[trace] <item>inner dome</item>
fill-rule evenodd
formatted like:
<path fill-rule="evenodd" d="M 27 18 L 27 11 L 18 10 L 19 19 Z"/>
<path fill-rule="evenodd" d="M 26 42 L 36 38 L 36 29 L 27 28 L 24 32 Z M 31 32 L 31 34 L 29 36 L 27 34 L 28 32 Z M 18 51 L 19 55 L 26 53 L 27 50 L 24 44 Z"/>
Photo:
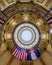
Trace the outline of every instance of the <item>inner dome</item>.
<path fill-rule="evenodd" d="M 21 23 L 20 25 L 15 28 L 14 33 L 14 40 L 16 44 L 17 45 L 21 47 L 22 48 L 28 49 L 33 47 L 37 45 L 39 41 L 40 37 L 39 33 L 40 33 L 37 27 L 30 23 L 22 23 L 24 24 Z"/>

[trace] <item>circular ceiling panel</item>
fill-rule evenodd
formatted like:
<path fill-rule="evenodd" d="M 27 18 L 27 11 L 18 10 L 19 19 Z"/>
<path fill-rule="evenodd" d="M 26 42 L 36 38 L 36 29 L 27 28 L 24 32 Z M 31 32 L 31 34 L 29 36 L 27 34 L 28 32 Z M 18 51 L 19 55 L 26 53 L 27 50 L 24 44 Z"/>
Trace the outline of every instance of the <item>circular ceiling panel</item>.
<path fill-rule="evenodd" d="M 13 37 L 15 42 L 16 42 L 17 45 L 25 49 L 29 49 L 33 47 L 38 43 L 39 39 L 40 38 L 38 29 L 33 25 L 29 23 L 31 22 L 27 23 L 23 22 L 25 23 L 23 23 L 18 26 L 17 27 L 15 31 L 14 32 L 14 37 Z"/>

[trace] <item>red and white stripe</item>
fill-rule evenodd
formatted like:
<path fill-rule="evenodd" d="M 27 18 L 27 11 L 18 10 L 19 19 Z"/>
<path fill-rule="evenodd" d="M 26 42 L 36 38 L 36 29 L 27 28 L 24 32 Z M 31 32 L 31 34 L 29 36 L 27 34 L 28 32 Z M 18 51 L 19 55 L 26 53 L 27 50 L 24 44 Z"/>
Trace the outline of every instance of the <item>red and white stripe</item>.
<path fill-rule="evenodd" d="M 16 58 L 18 58 L 18 56 L 17 56 L 19 52 L 18 49 L 16 53 Z"/>
<path fill-rule="evenodd" d="M 17 49 L 15 49 L 12 54 L 13 56 L 17 51 Z"/>
<path fill-rule="evenodd" d="M 17 56 L 20 60 L 20 58 L 21 54 L 20 56 L 21 52 L 20 50 L 17 55 Z"/>
<path fill-rule="evenodd" d="M 47 23 L 51 23 L 52 21 L 52 19 L 51 19 L 47 21 Z"/>
<path fill-rule="evenodd" d="M 14 55 L 16 58 L 18 51 L 18 49 Z"/>
<path fill-rule="evenodd" d="M 22 51 L 15 49 L 12 54 L 14 56 L 17 58 L 22 59 L 20 60 L 25 60 L 26 58 L 26 50 L 20 50 Z"/>
<path fill-rule="evenodd" d="M 0 19 L 0 23 L 4 24 L 4 21 Z"/>
<path fill-rule="evenodd" d="M 23 50 L 21 52 L 21 59 L 25 60 L 26 58 L 26 52 L 27 51 Z"/>

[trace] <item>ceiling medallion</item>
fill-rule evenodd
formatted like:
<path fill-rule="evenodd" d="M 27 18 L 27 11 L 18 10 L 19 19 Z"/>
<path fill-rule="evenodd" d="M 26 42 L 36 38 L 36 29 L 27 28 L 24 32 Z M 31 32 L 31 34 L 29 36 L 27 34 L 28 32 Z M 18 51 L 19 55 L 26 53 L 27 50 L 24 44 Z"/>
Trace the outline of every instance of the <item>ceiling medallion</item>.
<path fill-rule="evenodd" d="M 49 27 L 48 24 L 42 16 L 42 11 L 39 10 L 39 11 L 41 13 L 37 14 L 36 10 L 38 10 L 36 7 L 34 9 L 34 6 L 36 6 L 35 4 L 31 3 L 25 3 L 27 4 L 21 3 L 23 4 L 19 3 L 13 6 L 16 6 L 12 8 L 15 10 L 13 14 L 11 14 L 12 10 L 10 12 L 6 11 L 12 9 L 10 7 L 5 11 L 8 13 L 8 17 L 10 18 L 5 18 L 6 20 L 5 21 L 2 19 L 0 19 L 4 21 L 4 23 L 2 32 L 2 36 L 1 39 L 2 37 L 2 42 L 6 44 L 7 47 L 11 52 L 13 56 L 22 60 L 34 60 L 38 58 L 39 56 L 40 58 L 40 55 L 44 52 L 47 47 L 47 46 L 49 43 L 50 35 L 49 31 Z M 17 9 L 16 7 L 17 5 Z"/>
<path fill-rule="evenodd" d="M 14 38 L 13 36 L 14 40 L 18 46 L 24 48 L 25 49 L 29 49 L 37 45 L 39 41 L 40 37 L 40 36 L 38 28 L 35 28 L 37 27 L 29 23 L 23 23 L 18 26 L 17 27 L 14 32 Z"/>

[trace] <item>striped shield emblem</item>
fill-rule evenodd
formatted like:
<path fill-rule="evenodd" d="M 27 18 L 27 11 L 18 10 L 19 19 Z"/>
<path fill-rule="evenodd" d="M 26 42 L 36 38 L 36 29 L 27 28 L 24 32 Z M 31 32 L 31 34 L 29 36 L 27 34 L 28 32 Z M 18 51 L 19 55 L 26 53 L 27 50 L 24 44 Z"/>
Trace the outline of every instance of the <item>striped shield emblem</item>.
<path fill-rule="evenodd" d="M 0 19 L 0 24 L 4 24 L 5 21 L 1 18 Z"/>
<path fill-rule="evenodd" d="M 52 22 L 52 17 L 48 19 L 47 22 L 49 24 L 51 24 Z"/>

